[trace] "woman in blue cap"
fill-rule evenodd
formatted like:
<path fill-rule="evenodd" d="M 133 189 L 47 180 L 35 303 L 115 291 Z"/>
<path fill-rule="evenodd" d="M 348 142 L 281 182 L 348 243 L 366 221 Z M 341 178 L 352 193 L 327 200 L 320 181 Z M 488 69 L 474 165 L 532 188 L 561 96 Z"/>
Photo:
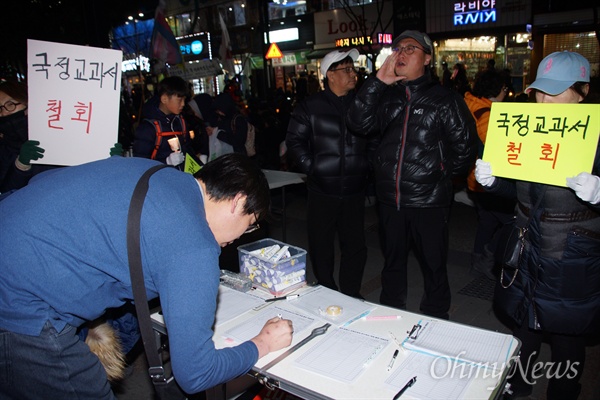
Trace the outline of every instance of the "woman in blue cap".
<path fill-rule="evenodd" d="M 533 384 L 542 376 L 548 377 L 547 399 L 576 399 L 581 391 L 580 378 L 584 368 L 586 335 L 597 334 L 600 330 L 600 156 L 597 150 L 592 173 L 583 172 L 566 180 L 567 187 L 563 187 L 523 181 L 511 181 L 493 176 L 491 164 L 477 159 L 475 176 L 478 182 L 491 192 L 508 195 L 512 193 L 517 198 L 516 225 L 522 227 L 529 223 L 525 238 L 525 245 L 517 270 L 503 269 L 500 282 L 494 299 L 495 307 L 514 321 L 514 335 L 522 341 L 520 366 L 510 380 L 511 386 L 509 398 L 525 396 L 532 392 Z M 552 53 L 543 59 L 538 69 L 536 79 L 526 92 L 534 91 L 537 103 L 581 103 L 589 91 L 590 63 L 578 53 L 565 51 Z M 549 341 L 552 353 L 551 362 L 542 368 L 535 363 L 543 339 Z"/>

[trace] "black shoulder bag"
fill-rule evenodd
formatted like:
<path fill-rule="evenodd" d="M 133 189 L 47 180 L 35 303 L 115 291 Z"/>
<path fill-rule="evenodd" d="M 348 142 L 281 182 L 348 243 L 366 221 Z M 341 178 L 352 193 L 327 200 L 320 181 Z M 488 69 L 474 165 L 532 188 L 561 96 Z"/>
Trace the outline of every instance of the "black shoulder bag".
<path fill-rule="evenodd" d="M 186 399 L 186 395 L 177 384 L 172 374 L 168 379 L 160 354 L 156 345 L 155 336 L 152 328 L 150 314 L 144 281 L 140 244 L 140 220 L 145 197 L 149 187 L 149 180 L 152 174 L 168 165 L 157 165 L 146 171 L 139 180 L 134 190 L 130 204 L 127 223 L 127 245 L 129 266 L 135 305 L 143 343 L 149 367 L 149 374 L 155 389 L 157 399 Z"/>

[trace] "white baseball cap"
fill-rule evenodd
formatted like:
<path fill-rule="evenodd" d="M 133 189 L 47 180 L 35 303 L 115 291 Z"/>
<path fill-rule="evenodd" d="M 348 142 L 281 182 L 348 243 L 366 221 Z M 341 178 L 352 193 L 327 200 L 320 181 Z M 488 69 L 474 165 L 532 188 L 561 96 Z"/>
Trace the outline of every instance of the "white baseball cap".
<path fill-rule="evenodd" d="M 321 62 L 320 69 L 322 76 L 325 77 L 327 72 L 331 66 L 333 64 L 343 60 L 344 59 L 349 56 L 355 61 L 359 58 L 359 53 L 357 49 L 351 49 L 346 51 L 342 50 L 335 50 L 329 53 L 325 56 Z"/>

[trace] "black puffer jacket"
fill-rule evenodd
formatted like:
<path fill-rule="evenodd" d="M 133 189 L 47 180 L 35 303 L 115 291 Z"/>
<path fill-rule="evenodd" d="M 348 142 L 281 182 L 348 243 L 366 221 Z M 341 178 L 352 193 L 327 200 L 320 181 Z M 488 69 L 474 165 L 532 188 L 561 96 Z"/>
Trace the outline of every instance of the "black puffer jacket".
<path fill-rule="evenodd" d="M 431 80 L 429 73 L 404 85 L 388 85 L 373 76 L 364 83 L 356 97 L 347 117 L 348 128 L 356 135 L 364 135 L 378 131 L 381 135 L 374 161 L 378 201 L 398 208 L 405 207 L 449 207 L 453 197 L 452 177 L 459 175 L 466 175 L 476 156 L 476 140 L 477 134 L 475 122 L 463 99 L 456 93 Z"/>
<path fill-rule="evenodd" d="M 286 138 L 287 153 L 292 168 L 308 175 L 308 189 L 331 195 L 347 195 L 358 194 L 366 188 L 369 171 L 369 164 L 367 156 L 368 148 L 368 143 L 366 139 L 353 136 L 346 130 L 345 115 L 354 98 L 354 91 L 340 98 L 328 89 L 312 95 L 296 106 L 291 116 Z"/>

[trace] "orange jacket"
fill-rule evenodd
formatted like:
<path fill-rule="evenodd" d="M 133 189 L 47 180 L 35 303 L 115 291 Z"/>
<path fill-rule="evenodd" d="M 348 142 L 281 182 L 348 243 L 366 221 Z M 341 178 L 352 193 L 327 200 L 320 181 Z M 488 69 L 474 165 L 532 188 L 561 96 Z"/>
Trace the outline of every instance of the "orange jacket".
<path fill-rule="evenodd" d="M 486 98 L 479 98 L 473 95 L 469 91 L 465 95 L 465 101 L 469 109 L 476 120 L 476 124 L 478 136 L 482 143 L 485 145 L 488 127 L 490 112 L 492 101 Z M 483 192 L 484 190 L 477 182 L 474 175 L 475 165 L 474 163 L 467 177 L 467 181 L 468 189 L 472 191 Z"/>

